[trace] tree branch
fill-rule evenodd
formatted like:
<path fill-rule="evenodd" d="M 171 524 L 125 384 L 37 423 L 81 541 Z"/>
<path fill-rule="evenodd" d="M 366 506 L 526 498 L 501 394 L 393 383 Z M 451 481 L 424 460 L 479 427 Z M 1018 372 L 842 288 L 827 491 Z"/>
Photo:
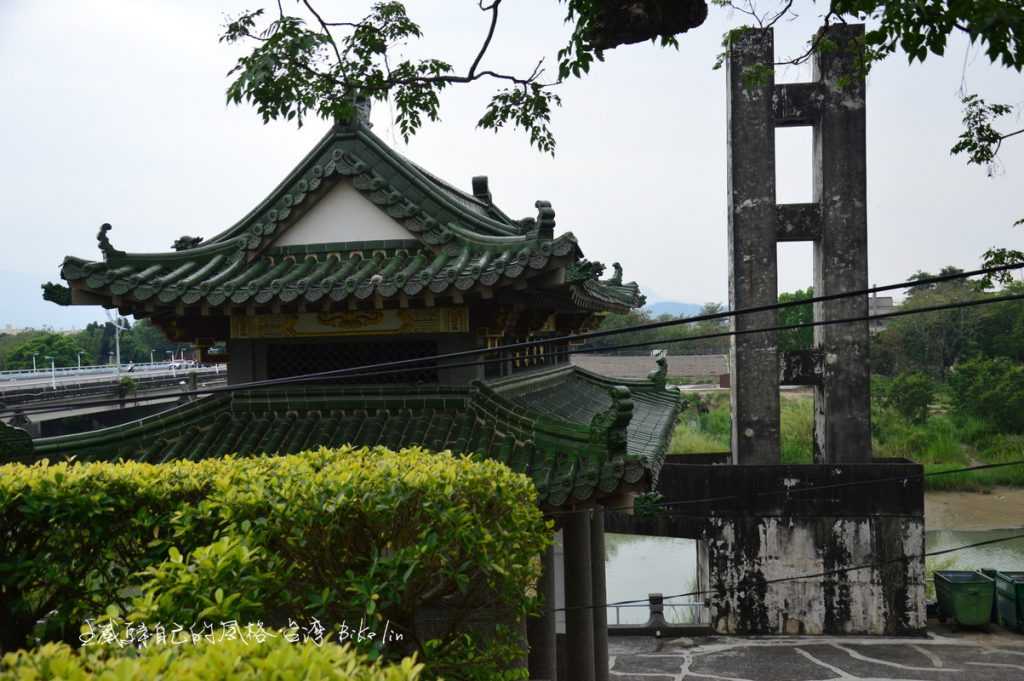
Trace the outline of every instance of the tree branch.
<path fill-rule="evenodd" d="M 1024 128 L 1002 135 L 1000 141 L 1005 140 L 1016 135 L 1024 133 Z"/>
<path fill-rule="evenodd" d="M 310 11 L 320 24 L 322 29 L 329 40 L 334 51 L 340 68 L 343 68 L 343 59 L 328 25 L 317 11 L 312 6 L 309 0 L 301 0 L 309 12 Z"/>
<path fill-rule="evenodd" d="M 489 46 L 495 31 L 498 19 L 498 9 L 502 0 L 495 0 L 488 8 L 492 14 L 490 27 L 480 50 L 470 67 L 468 71 L 468 76 L 471 77 L 474 75 L 475 71 L 482 59 Z M 482 3 L 480 5 L 481 9 L 485 9 Z"/>

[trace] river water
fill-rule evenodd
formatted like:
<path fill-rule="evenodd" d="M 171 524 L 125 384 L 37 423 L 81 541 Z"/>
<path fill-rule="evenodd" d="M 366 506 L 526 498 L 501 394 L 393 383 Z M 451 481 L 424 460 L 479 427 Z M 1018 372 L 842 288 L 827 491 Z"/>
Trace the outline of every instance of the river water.
<path fill-rule="evenodd" d="M 696 590 L 696 567 L 697 553 L 695 540 L 640 536 L 608 533 L 606 537 L 606 567 L 608 603 L 646 598 L 648 593 L 679 594 Z M 1024 538 L 966 550 L 930 559 L 928 567 L 942 569 L 976 569 L 987 568 L 1012 571 L 1024 571 Z M 926 532 L 926 551 L 930 552 L 1023 534 L 1024 528 L 980 531 L 938 530 Z M 608 623 L 638 624 L 647 621 L 649 610 L 645 607 L 609 608 Z M 694 608 L 683 606 L 672 607 L 666 603 L 666 618 L 671 622 L 689 622 L 697 614 Z M 1024 524 L 1023 518 L 1014 521 Z M 676 599 L 676 603 L 689 599 Z"/>

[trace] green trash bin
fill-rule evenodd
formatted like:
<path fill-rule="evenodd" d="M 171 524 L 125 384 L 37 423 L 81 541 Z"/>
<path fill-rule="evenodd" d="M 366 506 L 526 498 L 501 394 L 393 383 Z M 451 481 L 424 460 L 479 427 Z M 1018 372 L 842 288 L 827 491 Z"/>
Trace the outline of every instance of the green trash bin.
<path fill-rule="evenodd" d="M 999 624 L 999 615 L 997 602 L 998 600 L 998 595 L 993 600 L 990 619 L 991 623 Z M 985 568 L 978 571 L 991 579 L 995 582 L 997 570 L 989 568 Z"/>
<path fill-rule="evenodd" d="M 998 608 L 1001 622 L 1005 626 L 1024 633 L 1024 572 L 1011 572 L 997 571 L 995 580 Z"/>
<path fill-rule="evenodd" d="M 981 626 L 989 623 L 995 592 L 995 585 L 992 579 L 976 571 L 938 571 L 934 573 L 938 606 L 938 618 L 942 623 L 951 618 L 955 625 L 972 626 Z"/>

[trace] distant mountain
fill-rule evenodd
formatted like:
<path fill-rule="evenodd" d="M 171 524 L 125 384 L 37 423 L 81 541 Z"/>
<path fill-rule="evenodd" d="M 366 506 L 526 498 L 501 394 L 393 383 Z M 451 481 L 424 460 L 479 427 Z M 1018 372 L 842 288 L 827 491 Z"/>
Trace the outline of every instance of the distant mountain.
<path fill-rule="evenodd" d="M 674 316 L 691 316 L 700 312 L 704 305 L 697 304 L 671 301 L 663 301 L 648 305 L 644 308 L 654 317 L 666 314 Z"/>

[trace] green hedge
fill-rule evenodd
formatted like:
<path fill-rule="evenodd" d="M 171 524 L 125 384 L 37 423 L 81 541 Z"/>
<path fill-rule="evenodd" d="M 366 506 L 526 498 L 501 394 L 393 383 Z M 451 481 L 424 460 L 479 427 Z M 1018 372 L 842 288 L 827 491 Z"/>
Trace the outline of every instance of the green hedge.
<path fill-rule="evenodd" d="M 381 637 L 385 628 L 402 640 L 355 642 L 370 654 L 398 658 L 417 652 L 431 674 L 454 678 L 492 678 L 524 653 L 517 629 L 507 626 L 537 606 L 533 589 L 540 572 L 539 557 L 550 541 L 550 527 L 538 512 L 533 482 L 498 463 L 423 451 L 345 448 L 280 457 L 183 461 L 164 464 L 114 463 L 0 466 L 0 619 L 12 624 L 3 631 L 3 648 L 10 651 L 41 639 L 77 643 L 81 624 L 106 618 L 147 625 L 259 621 L 268 627 L 310 626 L 314 620 L 336 636 L 343 623 L 352 628 L 361 620 Z M 427 641 L 413 635 L 418 624 L 440 613 Z"/>
<path fill-rule="evenodd" d="M 87 681 L 95 679 L 189 679 L 208 681 L 286 681 L 293 679 L 315 679 L 345 681 L 417 681 L 423 666 L 408 658 L 393 666 L 371 662 L 353 649 L 333 644 L 318 646 L 314 643 L 292 644 L 277 636 L 259 643 L 236 640 L 175 646 L 169 644 L 148 646 L 144 648 L 87 647 L 77 651 L 65 644 L 47 644 L 34 650 L 6 654 L 0 661 L 0 681 Z"/>

